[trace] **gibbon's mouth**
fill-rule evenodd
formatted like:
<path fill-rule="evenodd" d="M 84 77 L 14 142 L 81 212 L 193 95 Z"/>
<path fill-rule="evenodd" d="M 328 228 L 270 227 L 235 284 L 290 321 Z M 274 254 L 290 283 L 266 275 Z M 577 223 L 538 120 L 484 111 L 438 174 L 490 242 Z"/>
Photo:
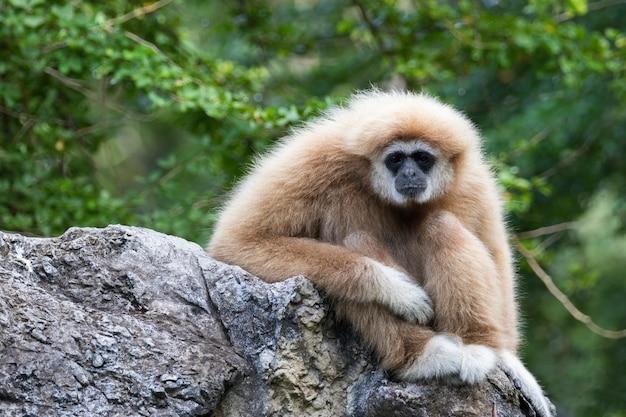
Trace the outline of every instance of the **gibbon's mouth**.
<path fill-rule="evenodd" d="M 425 191 L 426 191 L 426 185 L 413 185 L 411 186 L 405 186 L 396 188 L 397 191 L 402 195 L 410 198 L 415 197 L 421 194 Z"/>

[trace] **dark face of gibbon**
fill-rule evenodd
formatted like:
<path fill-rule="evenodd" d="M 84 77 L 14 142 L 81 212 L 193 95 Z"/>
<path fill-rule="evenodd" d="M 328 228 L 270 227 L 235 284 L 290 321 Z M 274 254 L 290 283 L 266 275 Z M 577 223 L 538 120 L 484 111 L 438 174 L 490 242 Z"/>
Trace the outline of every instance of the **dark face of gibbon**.
<path fill-rule="evenodd" d="M 438 151 L 422 140 L 414 140 L 412 141 L 399 141 L 393 142 L 385 148 L 380 158 L 373 161 L 372 183 L 375 190 L 383 200 L 401 206 L 413 203 L 424 203 L 444 194 L 452 180 L 453 176 L 452 166 L 442 157 Z"/>

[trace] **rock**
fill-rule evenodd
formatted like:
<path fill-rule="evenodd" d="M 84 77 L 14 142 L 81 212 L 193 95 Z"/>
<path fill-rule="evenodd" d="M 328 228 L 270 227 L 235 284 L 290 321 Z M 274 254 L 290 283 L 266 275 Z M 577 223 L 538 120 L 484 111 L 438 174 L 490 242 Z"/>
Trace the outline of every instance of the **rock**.
<path fill-rule="evenodd" d="M 72 228 L 59 238 L 31 238 L 0 232 L 0 408 L 5 416 L 310 416 L 488 416 L 496 409 L 498 417 L 533 415 L 506 376 L 498 371 L 480 385 L 457 387 L 434 383 L 409 384 L 390 381 L 347 325 L 335 319 L 329 305 L 307 278 L 297 277 L 270 285 L 240 269 L 212 260 L 200 246 L 175 237 L 136 227 L 110 226 L 104 229 Z"/>

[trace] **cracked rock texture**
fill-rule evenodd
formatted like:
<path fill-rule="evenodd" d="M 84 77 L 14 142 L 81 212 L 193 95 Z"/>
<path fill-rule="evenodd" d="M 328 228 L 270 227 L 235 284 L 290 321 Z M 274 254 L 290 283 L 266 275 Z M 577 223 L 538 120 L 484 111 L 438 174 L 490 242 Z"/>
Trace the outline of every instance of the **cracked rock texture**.
<path fill-rule="evenodd" d="M 221 417 L 302 416 L 400 417 L 405 416 L 521 416 L 533 414 L 503 372 L 494 372 L 487 381 L 475 386 L 454 387 L 433 382 L 416 384 L 392 382 L 377 366 L 376 361 L 346 324 L 336 320 L 328 303 L 308 280 L 299 276 L 278 284 L 268 284 L 238 268 L 212 260 L 199 245 L 147 229 L 111 225 L 105 229 L 72 228 L 59 238 L 32 238 L 0 232 L 0 407 L 3 416 L 209 416 Z"/>

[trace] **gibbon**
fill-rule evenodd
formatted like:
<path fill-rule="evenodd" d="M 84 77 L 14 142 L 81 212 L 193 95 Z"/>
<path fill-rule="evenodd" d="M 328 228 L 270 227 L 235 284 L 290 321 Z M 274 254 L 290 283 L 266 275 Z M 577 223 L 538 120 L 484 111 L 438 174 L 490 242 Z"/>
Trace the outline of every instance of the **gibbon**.
<path fill-rule="evenodd" d="M 519 342 L 513 263 L 496 183 L 481 150 L 481 138 L 470 121 L 456 110 L 427 95 L 401 92 L 383 92 L 376 89 L 355 94 L 344 107 L 335 108 L 282 140 L 270 153 L 260 158 L 236 188 L 219 214 L 207 251 L 218 260 L 237 265 L 269 282 L 274 282 L 304 274 L 330 296 L 338 314 L 348 320 L 380 357 L 383 367 L 401 380 L 438 379 L 471 384 L 482 380 L 498 365 L 509 375 L 542 417 L 551 416 L 551 410 L 538 383 L 516 356 Z"/>

